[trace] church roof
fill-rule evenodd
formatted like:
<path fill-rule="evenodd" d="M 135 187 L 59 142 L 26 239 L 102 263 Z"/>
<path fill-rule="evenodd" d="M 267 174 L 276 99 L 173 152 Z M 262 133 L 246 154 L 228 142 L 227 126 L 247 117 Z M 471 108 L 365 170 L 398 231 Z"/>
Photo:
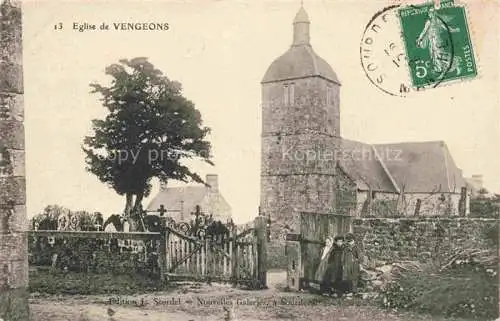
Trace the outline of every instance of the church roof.
<path fill-rule="evenodd" d="M 321 77 L 336 83 L 340 84 L 338 77 L 329 64 L 315 53 L 309 42 L 309 18 L 304 8 L 302 6 L 297 13 L 293 22 L 294 28 L 294 42 L 288 51 L 273 61 L 267 70 L 261 82 L 265 83 L 289 80 L 306 77 Z"/>
<path fill-rule="evenodd" d="M 265 83 L 288 80 L 306 77 L 318 76 L 339 84 L 338 77 L 329 64 L 315 53 L 311 47 L 311 46 L 304 45 L 302 46 L 293 46 L 285 53 L 274 61 L 267 70 L 261 83 Z"/>
<path fill-rule="evenodd" d="M 430 141 L 428 142 L 409 142 L 386 144 L 380 144 L 374 145 L 380 154 L 385 154 L 384 163 L 393 178 L 401 190 L 405 192 L 422 193 L 436 192 L 437 193 L 459 193 L 461 187 L 464 187 L 466 183 L 462 175 L 462 171 L 456 165 L 444 141 Z"/>
<path fill-rule="evenodd" d="M 341 144 L 342 152 L 339 164 L 341 168 L 356 184 L 359 190 L 367 190 L 398 193 L 397 187 L 391 179 L 390 175 L 385 168 L 379 156 L 372 145 L 361 142 L 343 139 L 341 139 Z"/>
<path fill-rule="evenodd" d="M 340 167 L 356 184 L 359 189 L 386 192 L 429 193 L 459 193 L 461 187 L 465 187 L 466 183 L 461 171 L 454 162 L 445 143 L 441 141 L 419 142 L 408 142 L 372 145 L 361 142 L 341 139 L 342 153 L 342 158 L 339 162 Z"/>

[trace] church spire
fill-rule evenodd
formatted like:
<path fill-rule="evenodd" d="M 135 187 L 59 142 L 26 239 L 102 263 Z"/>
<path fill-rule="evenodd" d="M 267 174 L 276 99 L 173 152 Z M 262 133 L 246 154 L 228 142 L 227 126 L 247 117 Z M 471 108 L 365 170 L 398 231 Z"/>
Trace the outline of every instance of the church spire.
<path fill-rule="evenodd" d="M 293 42 L 292 46 L 310 45 L 310 39 L 309 28 L 310 20 L 301 2 L 301 6 L 294 19 L 293 24 Z"/>

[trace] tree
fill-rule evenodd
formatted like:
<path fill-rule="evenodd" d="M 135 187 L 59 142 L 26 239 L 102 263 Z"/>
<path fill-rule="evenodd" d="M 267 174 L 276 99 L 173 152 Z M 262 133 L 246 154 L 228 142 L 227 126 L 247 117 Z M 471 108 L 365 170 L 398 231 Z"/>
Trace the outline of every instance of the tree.
<path fill-rule="evenodd" d="M 103 105 L 109 112 L 104 119 L 92 120 L 94 135 L 85 137 L 82 149 L 86 155 L 86 168 L 119 194 L 125 196 L 125 216 L 129 218 L 131 230 L 140 230 L 139 218 L 142 213 L 142 200 L 151 192 L 151 180 L 155 177 L 164 182 L 170 179 L 186 182 L 193 181 L 206 184 L 197 173 L 190 170 L 182 161 L 188 159 L 197 159 L 213 165 L 211 158 L 211 144 L 205 139 L 210 132 L 209 127 L 203 127 L 201 115 L 192 102 L 183 97 L 180 83 L 168 79 L 145 58 L 136 58 L 129 60 L 120 60 L 118 64 L 112 64 L 106 68 L 106 74 L 112 77 L 111 85 L 107 87 L 97 84 L 91 84 L 92 93 L 100 94 Z"/>

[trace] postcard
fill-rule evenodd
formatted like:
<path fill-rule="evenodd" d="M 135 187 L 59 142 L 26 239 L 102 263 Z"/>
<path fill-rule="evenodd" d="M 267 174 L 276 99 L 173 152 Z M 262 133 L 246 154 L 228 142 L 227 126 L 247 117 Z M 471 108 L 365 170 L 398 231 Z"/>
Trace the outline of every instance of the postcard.
<path fill-rule="evenodd" d="M 500 125 L 499 34 L 500 4 L 492 0 L 364 0 L 152 1 L 0 0 L 0 321 L 184 320 L 188 321 L 321 320 L 498 320 L 498 230 L 500 215 Z"/>

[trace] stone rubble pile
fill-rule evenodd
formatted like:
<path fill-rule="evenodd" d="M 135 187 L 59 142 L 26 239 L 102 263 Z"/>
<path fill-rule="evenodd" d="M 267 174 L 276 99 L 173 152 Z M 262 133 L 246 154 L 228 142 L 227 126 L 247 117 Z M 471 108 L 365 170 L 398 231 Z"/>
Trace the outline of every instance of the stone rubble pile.
<path fill-rule="evenodd" d="M 390 282 L 395 280 L 405 273 L 410 272 L 422 271 L 421 263 L 414 261 L 404 261 L 391 263 L 387 263 L 382 261 L 373 261 L 361 267 L 361 282 L 359 290 L 360 294 L 363 299 L 376 298 L 386 287 Z"/>

